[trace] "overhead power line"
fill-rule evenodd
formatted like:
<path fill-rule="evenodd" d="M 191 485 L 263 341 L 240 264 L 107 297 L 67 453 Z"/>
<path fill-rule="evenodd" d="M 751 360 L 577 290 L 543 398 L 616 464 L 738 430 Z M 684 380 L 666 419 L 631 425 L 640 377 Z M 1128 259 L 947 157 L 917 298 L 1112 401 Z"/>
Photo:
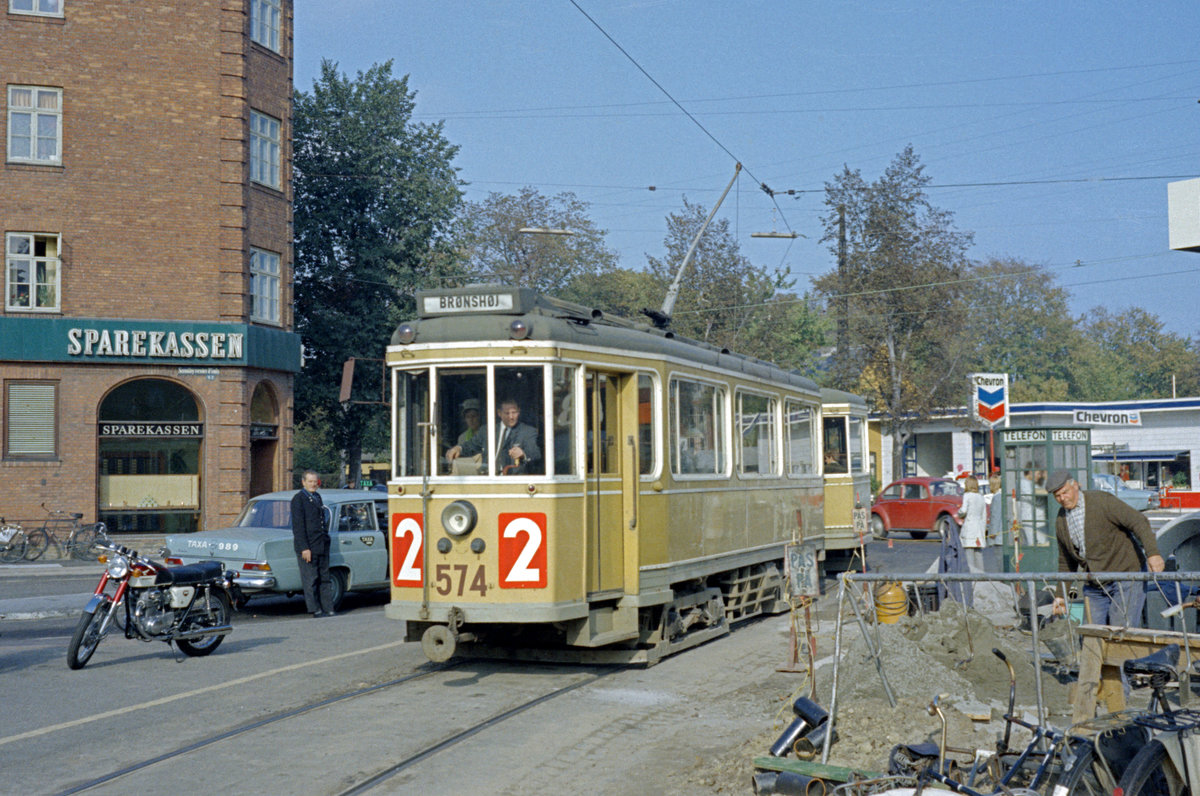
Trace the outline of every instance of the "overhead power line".
<path fill-rule="evenodd" d="M 736 163 L 763 189 L 779 212 L 784 225 L 791 231 L 791 227 L 776 200 L 775 194 L 766 183 L 758 179 L 749 168 L 744 165 L 744 161 L 739 158 L 712 133 L 663 86 L 593 18 L 574 0 L 568 1 L 607 39 L 665 96 L 712 141 Z"/>

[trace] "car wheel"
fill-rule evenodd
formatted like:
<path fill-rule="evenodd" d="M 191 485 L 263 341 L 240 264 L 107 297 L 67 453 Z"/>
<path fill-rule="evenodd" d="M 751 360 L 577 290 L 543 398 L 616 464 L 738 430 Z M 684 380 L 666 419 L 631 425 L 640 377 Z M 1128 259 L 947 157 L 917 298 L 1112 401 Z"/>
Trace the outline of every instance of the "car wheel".
<path fill-rule="evenodd" d="M 948 538 L 957 527 L 953 519 L 947 515 L 943 515 L 938 521 L 937 526 L 937 531 L 943 539 Z"/>
<path fill-rule="evenodd" d="M 347 582 L 345 570 L 338 569 L 330 571 L 330 575 L 332 598 L 332 607 L 335 612 L 340 611 L 346 592 L 346 588 Z"/>
<path fill-rule="evenodd" d="M 888 535 L 887 529 L 881 517 L 876 514 L 872 514 L 870 522 L 872 535 L 875 539 L 882 540 L 886 540 Z"/>

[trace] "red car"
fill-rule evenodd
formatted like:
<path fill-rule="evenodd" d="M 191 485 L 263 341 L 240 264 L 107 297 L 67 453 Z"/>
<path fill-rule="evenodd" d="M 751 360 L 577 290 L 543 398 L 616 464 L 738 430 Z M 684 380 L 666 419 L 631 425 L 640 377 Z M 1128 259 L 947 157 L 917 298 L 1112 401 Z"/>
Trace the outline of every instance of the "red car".
<path fill-rule="evenodd" d="M 890 531 L 906 531 L 915 539 L 923 539 L 931 532 L 944 534 L 950 529 L 949 522 L 957 527 L 960 523 L 956 515 L 962 503 L 963 488 L 954 480 L 945 478 L 911 477 L 893 482 L 880 492 L 871 508 L 871 523 L 873 536 L 879 539 L 886 539 Z"/>

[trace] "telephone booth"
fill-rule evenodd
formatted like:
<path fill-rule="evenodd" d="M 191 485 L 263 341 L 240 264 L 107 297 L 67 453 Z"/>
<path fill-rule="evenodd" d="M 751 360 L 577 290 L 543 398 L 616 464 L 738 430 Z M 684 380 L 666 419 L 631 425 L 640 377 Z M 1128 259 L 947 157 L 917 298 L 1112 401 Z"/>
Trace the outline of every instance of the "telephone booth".
<path fill-rule="evenodd" d="M 1049 473 L 1065 469 L 1085 488 L 1089 488 L 1091 476 L 1091 428 L 1070 427 L 1062 428 L 1043 428 L 1006 429 L 999 431 L 1001 443 L 1002 493 L 993 498 L 992 511 L 998 510 L 996 501 L 1000 501 L 1001 520 L 1000 529 L 1004 571 L 1009 572 L 1053 572 L 1057 571 L 1058 553 L 1055 525 L 1059 504 L 1044 488 Z"/>

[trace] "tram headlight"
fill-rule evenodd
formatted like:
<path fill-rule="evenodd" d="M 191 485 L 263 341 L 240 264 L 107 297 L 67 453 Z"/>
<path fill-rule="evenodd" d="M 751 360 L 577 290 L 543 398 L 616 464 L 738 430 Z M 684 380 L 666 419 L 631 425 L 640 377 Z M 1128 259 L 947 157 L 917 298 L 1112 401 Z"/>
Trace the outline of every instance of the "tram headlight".
<path fill-rule="evenodd" d="M 441 518 L 444 529 L 452 536 L 464 536 L 473 530 L 477 522 L 477 513 L 472 504 L 466 501 L 459 500 L 453 502 L 446 506 L 442 513 Z"/>
<path fill-rule="evenodd" d="M 523 340 L 527 338 L 531 332 L 531 326 L 521 319 L 516 319 L 511 322 L 510 327 L 510 337 L 515 340 Z"/>
<path fill-rule="evenodd" d="M 414 342 L 416 335 L 416 329 L 410 323 L 403 323 L 396 329 L 396 337 L 401 344 L 408 344 Z"/>

